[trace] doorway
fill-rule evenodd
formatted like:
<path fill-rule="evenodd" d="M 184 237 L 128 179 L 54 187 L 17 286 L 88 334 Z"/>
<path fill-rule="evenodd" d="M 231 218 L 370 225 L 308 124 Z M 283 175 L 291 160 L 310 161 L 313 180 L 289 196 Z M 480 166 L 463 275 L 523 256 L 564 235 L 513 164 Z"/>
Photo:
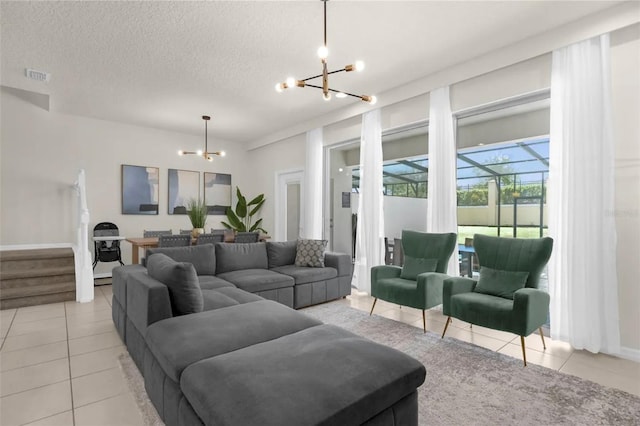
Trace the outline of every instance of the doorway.
<path fill-rule="evenodd" d="M 290 170 L 276 173 L 276 190 L 275 203 L 276 207 L 275 236 L 275 241 L 289 241 L 298 239 L 302 233 L 303 201 L 303 192 L 304 174 L 303 170 Z"/>

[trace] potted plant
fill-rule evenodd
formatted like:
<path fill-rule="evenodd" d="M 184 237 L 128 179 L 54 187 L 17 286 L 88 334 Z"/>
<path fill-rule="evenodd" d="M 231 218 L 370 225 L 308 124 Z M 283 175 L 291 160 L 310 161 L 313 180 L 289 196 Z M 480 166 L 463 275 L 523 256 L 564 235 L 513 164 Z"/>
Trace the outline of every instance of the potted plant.
<path fill-rule="evenodd" d="M 190 220 L 193 228 L 192 233 L 192 237 L 196 237 L 201 234 L 205 233 L 205 225 L 207 217 L 208 211 L 207 207 L 204 201 L 197 199 L 191 199 L 187 204 L 187 213 Z"/>
<path fill-rule="evenodd" d="M 231 207 L 227 208 L 226 215 L 228 219 L 228 223 L 223 221 L 222 224 L 225 228 L 234 230 L 236 232 L 249 232 L 262 231 L 263 233 L 267 233 L 267 231 L 261 227 L 262 217 L 253 222 L 255 216 L 265 202 L 264 194 L 260 194 L 248 202 L 237 186 L 237 203 L 234 211 Z"/>

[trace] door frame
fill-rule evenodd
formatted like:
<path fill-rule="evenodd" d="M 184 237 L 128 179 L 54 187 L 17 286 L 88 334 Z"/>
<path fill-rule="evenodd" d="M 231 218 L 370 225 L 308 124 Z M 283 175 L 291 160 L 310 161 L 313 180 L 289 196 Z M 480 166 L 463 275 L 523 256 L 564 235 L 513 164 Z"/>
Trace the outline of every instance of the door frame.
<path fill-rule="evenodd" d="M 300 205 L 299 217 L 300 229 L 300 233 L 304 228 L 304 169 L 295 168 L 297 169 L 289 169 L 275 172 L 275 226 L 274 241 L 287 241 L 287 185 L 291 183 L 299 183 L 300 187 L 300 195 L 299 199 Z"/>

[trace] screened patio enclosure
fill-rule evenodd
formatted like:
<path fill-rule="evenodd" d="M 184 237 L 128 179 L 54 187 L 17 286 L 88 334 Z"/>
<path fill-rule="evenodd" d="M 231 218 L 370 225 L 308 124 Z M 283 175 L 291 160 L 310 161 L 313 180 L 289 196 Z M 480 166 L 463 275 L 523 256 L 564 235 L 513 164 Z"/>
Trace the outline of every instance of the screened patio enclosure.
<path fill-rule="evenodd" d="M 548 176 L 549 138 L 545 136 L 514 141 L 460 149 L 457 156 L 457 188 L 459 233 L 462 240 L 470 233 L 478 232 L 491 235 L 521 237 L 536 237 L 546 235 L 546 181 Z M 388 161 L 383 167 L 383 193 L 388 196 L 427 199 L 427 188 L 429 161 L 427 156 Z M 357 193 L 359 185 L 359 168 L 354 168 L 352 174 L 352 190 Z"/>

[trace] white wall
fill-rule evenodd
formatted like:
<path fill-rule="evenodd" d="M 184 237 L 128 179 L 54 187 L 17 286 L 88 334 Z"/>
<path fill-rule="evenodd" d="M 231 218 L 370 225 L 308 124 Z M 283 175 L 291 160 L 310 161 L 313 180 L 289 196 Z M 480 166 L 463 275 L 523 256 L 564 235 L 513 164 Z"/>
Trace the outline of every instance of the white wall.
<path fill-rule="evenodd" d="M 263 192 L 266 200 L 261 210 L 261 214 L 263 218 L 263 228 L 273 235 L 275 231 L 275 207 L 276 173 L 297 169 L 301 170 L 305 168 L 306 135 L 303 134 L 284 140 L 276 144 L 259 148 L 247 152 L 245 164 L 241 168 L 241 172 L 246 178 L 246 184 L 240 189 L 253 197 Z M 305 195 L 301 194 L 301 200 Z"/>
<path fill-rule="evenodd" d="M 1 212 L 0 245 L 75 242 L 76 196 L 71 187 L 80 168 L 86 169 L 88 206 L 91 214 L 90 233 L 94 225 L 103 221 L 115 222 L 124 236 L 141 237 L 144 229 L 173 229 L 174 233 L 192 227 L 186 215 L 168 215 L 168 168 L 200 171 L 201 192 L 204 171 L 232 174 L 232 185 L 245 186 L 244 165 L 246 161 L 246 151 L 223 141 L 209 140 L 215 148 L 227 151 L 228 155 L 211 163 L 194 156 L 178 157 L 177 149 L 202 149 L 203 136 L 188 135 L 46 111 L 3 90 L 0 95 L 1 109 Z M 121 215 L 121 168 L 122 164 L 160 167 L 159 215 Z M 124 263 L 131 263 L 131 245 L 125 242 L 122 246 Z M 209 216 L 206 226 L 218 228 L 224 216 Z M 118 263 L 99 264 L 96 273 L 108 271 Z"/>

